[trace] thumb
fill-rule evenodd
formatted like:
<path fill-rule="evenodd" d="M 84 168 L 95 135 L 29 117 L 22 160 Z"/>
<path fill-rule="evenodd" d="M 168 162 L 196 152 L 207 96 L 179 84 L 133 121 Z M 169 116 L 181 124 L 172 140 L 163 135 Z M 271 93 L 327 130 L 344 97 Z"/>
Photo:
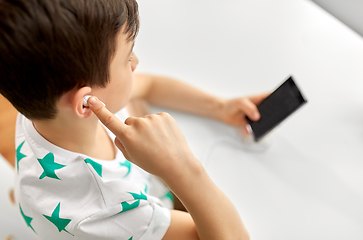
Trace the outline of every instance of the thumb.
<path fill-rule="evenodd" d="M 93 96 L 88 99 L 87 103 L 89 107 L 93 112 L 106 127 L 112 132 L 113 132 L 118 139 L 122 138 L 124 136 L 124 132 L 127 130 L 128 126 L 125 124 L 107 109 L 103 103 L 97 98 L 97 97 Z"/>
<path fill-rule="evenodd" d="M 267 97 L 272 93 L 270 92 L 265 92 L 267 93 L 263 93 L 258 95 L 250 96 L 250 100 L 255 104 L 258 105 Z"/>

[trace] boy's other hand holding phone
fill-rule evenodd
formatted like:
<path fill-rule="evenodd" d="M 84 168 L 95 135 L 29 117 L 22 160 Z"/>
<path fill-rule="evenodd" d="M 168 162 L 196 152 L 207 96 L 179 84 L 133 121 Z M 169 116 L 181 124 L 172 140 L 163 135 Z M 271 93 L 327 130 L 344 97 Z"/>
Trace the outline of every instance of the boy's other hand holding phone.
<path fill-rule="evenodd" d="M 244 135 L 248 135 L 249 133 L 246 128 L 248 123 L 246 117 L 246 116 L 255 121 L 258 121 L 260 118 L 260 114 L 257 107 L 265 98 L 271 94 L 271 92 L 267 92 L 267 93 L 237 98 L 223 101 L 222 108 L 219 115 L 221 121 L 227 124 L 234 126 L 243 128 L 242 133 Z"/>

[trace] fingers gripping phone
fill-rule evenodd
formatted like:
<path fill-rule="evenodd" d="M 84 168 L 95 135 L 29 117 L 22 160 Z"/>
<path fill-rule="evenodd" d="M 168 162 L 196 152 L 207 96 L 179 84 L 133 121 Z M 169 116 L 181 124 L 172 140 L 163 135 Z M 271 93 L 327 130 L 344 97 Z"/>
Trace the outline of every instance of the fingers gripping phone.
<path fill-rule="evenodd" d="M 258 141 L 274 128 L 282 122 L 294 112 L 303 105 L 307 102 L 298 88 L 293 79 L 291 75 L 290 77 L 271 94 L 258 105 L 258 109 L 261 115 L 260 121 L 253 121 L 248 118 L 247 119 L 251 127 L 252 131 L 255 141 Z"/>

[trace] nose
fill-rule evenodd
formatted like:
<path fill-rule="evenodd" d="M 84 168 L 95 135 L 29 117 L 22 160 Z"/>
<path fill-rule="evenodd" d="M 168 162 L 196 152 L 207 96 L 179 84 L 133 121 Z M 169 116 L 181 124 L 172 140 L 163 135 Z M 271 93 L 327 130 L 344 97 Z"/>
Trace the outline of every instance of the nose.
<path fill-rule="evenodd" d="M 139 62 L 138 58 L 137 57 L 133 52 L 132 54 L 131 63 L 131 68 L 133 73 L 136 68 Z"/>

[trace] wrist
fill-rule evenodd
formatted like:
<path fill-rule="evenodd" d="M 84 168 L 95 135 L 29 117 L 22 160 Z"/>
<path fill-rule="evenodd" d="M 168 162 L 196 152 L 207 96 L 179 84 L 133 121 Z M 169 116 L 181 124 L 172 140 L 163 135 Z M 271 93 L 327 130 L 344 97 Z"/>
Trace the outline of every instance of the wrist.
<path fill-rule="evenodd" d="M 195 180 L 200 178 L 204 174 L 206 174 L 205 170 L 202 164 L 193 156 L 186 160 L 179 162 L 183 162 L 183 165 L 176 164 L 169 168 L 169 170 L 163 175 L 165 176 L 160 176 L 163 180 L 176 195 L 183 195 L 183 191 L 187 189 L 194 184 Z"/>
<path fill-rule="evenodd" d="M 225 114 L 226 100 L 219 98 L 214 98 L 210 106 L 210 111 L 209 109 L 210 115 L 209 117 L 215 120 L 224 122 L 223 121 Z"/>

